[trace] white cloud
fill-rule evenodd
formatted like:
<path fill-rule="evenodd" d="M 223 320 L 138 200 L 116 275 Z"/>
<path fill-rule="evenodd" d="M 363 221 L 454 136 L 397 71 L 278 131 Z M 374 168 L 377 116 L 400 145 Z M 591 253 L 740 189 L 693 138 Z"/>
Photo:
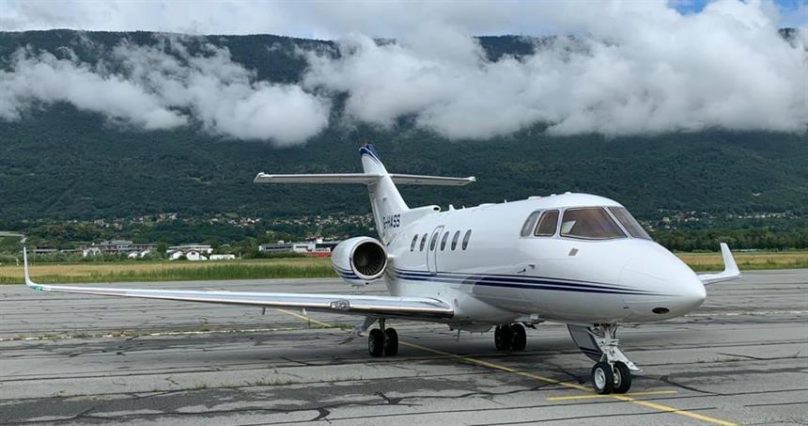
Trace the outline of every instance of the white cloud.
<path fill-rule="evenodd" d="M 58 102 L 68 102 L 80 109 L 102 113 L 112 118 L 125 120 L 149 130 L 170 128 L 186 123 L 185 117 L 161 105 L 160 99 L 122 76 L 97 73 L 87 65 L 78 64 L 66 59 L 58 59 L 50 53 L 34 55 L 27 51 L 21 50 L 14 55 L 11 71 L 0 71 L 0 117 L 9 120 L 18 119 L 23 112 L 37 102 L 48 104 Z"/>
<path fill-rule="evenodd" d="M 366 36 L 354 35 L 340 42 L 340 58 L 311 55 L 305 86 L 347 93 L 347 113 L 356 119 L 389 126 L 400 116 L 414 116 L 417 124 L 451 138 L 481 139 L 507 134 L 533 124 L 546 123 L 550 134 L 596 133 L 618 135 L 700 130 L 715 127 L 737 130 L 805 131 L 808 124 L 808 60 L 805 45 L 792 46 L 781 38 L 774 22 L 761 3 L 725 1 L 710 3 L 702 13 L 683 16 L 656 2 L 613 3 L 572 14 L 573 3 L 554 9 L 556 16 L 546 17 L 567 26 L 589 28 L 589 34 L 572 39 L 560 38 L 549 48 L 541 48 L 534 54 L 518 59 L 507 56 L 493 63 L 485 59 L 477 42 L 448 26 L 426 27 L 394 44 L 377 45 Z"/>
<path fill-rule="evenodd" d="M 256 80 L 252 72 L 232 61 L 228 50 L 207 45 L 204 54 L 189 55 L 182 42 L 177 39 L 166 39 L 154 46 L 140 46 L 124 43 L 115 48 L 110 59 L 92 67 L 72 59 L 58 59 L 50 53 L 35 54 L 21 49 L 14 56 L 10 71 L 0 72 L 0 118 L 11 120 L 19 118 L 22 112 L 38 103 L 67 102 L 80 109 L 101 113 L 117 121 L 123 121 L 148 130 L 173 128 L 197 120 L 208 132 L 242 139 L 267 140 L 279 145 L 300 143 L 320 132 L 327 125 L 330 106 L 327 100 L 304 91 L 299 86 L 276 84 Z M 124 71 L 119 74 L 108 72 L 120 64 Z"/>
<path fill-rule="evenodd" d="M 699 12 L 681 14 L 667 0 L 574 2 L 508 1 L 504 2 L 400 1 L 309 2 L 249 1 L 198 3 L 179 1 L 132 2 L 126 1 L 55 3 L 0 1 L 0 27 L 22 29 L 61 26 L 89 29 L 156 30 L 214 33 L 275 33 L 300 36 L 339 37 L 340 57 L 308 52 L 309 68 L 300 84 L 278 84 L 257 80 L 253 73 L 231 59 L 228 50 L 209 46 L 193 56 L 186 51 L 181 38 L 166 39 L 153 46 L 119 45 L 108 60 L 123 67 L 118 75 L 104 65 L 92 66 L 33 52 L 17 53 L 10 70 L 0 73 L 0 118 L 13 119 L 38 102 L 64 102 L 148 129 L 169 128 L 198 121 L 208 132 L 244 139 L 270 140 L 277 144 L 295 144 L 312 137 L 327 126 L 331 105 L 320 91 L 345 93 L 348 118 L 390 127 L 401 117 L 412 118 L 417 125 L 451 138 L 483 139 L 542 124 L 550 134 L 565 135 L 595 132 L 611 136 L 698 130 L 710 128 L 804 132 L 808 126 L 808 22 L 791 44 L 776 33 L 783 20 L 799 20 L 806 8 L 794 8 L 785 19 L 781 8 L 768 1 L 716 0 Z M 491 62 L 472 34 L 562 34 L 549 45 L 541 45 L 534 54 L 517 58 L 506 56 Z M 397 42 L 377 45 L 373 36 L 396 37 Z"/>

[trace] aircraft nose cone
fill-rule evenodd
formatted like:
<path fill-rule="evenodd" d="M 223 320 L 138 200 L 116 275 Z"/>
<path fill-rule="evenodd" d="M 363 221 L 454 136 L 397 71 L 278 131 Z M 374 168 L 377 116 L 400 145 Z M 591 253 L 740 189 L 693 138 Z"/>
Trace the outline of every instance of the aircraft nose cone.
<path fill-rule="evenodd" d="M 687 279 L 682 279 L 681 282 L 676 283 L 676 285 L 679 289 L 677 292 L 677 299 L 676 303 L 678 310 L 686 312 L 691 311 L 699 307 L 703 303 L 706 298 L 706 290 L 703 284 L 696 275 L 691 273 Z"/>
<path fill-rule="evenodd" d="M 700 306 L 706 298 L 706 291 L 700 279 L 689 267 L 671 253 L 660 246 L 646 246 L 642 256 L 637 256 L 626 264 L 621 275 L 622 283 L 640 291 L 645 291 L 647 294 L 629 295 L 625 296 L 626 303 L 633 312 L 632 319 L 640 321 L 669 319 L 687 314 Z"/>

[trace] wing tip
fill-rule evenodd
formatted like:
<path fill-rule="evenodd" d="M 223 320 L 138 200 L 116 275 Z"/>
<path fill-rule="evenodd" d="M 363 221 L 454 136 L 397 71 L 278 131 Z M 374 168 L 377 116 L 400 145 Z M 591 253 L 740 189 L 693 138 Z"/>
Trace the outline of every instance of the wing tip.
<path fill-rule="evenodd" d="M 23 250 L 24 282 L 27 287 L 28 287 L 38 291 L 43 291 L 45 290 L 43 286 L 32 281 L 30 274 L 28 258 L 27 253 L 27 247 L 23 245 Z"/>
<path fill-rule="evenodd" d="M 720 246 L 723 260 L 725 268 L 725 272 L 730 273 L 736 273 L 738 278 L 742 275 L 739 269 L 732 253 L 727 243 L 721 241 Z"/>

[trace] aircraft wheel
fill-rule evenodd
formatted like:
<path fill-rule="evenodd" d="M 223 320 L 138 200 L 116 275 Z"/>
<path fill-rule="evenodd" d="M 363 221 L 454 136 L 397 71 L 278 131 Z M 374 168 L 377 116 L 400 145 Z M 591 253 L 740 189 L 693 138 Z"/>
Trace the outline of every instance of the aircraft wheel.
<path fill-rule="evenodd" d="M 496 349 L 502 351 L 508 350 L 511 345 L 512 334 L 510 325 L 500 325 L 495 328 L 495 337 L 494 335 L 495 345 Z"/>
<path fill-rule="evenodd" d="M 384 356 L 394 356 L 398 354 L 399 344 L 397 332 L 394 328 L 386 328 L 384 334 L 385 334 L 384 349 Z"/>
<path fill-rule="evenodd" d="M 632 378 L 631 372 L 627 366 L 622 362 L 614 362 L 613 372 L 614 378 L 614 393 L 622 394 L 626 392 L 631 388 Z"/>
<path fill-rule="evenodd" d="M 369 332 L 368 339 L 368 349 L 370 356 L 374 357 L 378 357 L 382 356 L 384 349 L 384 333 L 379 329 L 373 329 Z"/>
<path fill-rule="evenodd" d="M 525 327 L 521 324 L 514 324 L 510 326 L 511 330 L 511 336 L 510 349 L 513 351 L 522 351 L 526 349 L 527 339 Z"/>
<path fill-rule="evenodd" d="M 607 362 L 599 362 L 593 366 L 591 374 L 593 383 L 594 390 L 599 394 L 608 394 L 613 391 L 615 382 L 614 375 L 612 368 Z"/>

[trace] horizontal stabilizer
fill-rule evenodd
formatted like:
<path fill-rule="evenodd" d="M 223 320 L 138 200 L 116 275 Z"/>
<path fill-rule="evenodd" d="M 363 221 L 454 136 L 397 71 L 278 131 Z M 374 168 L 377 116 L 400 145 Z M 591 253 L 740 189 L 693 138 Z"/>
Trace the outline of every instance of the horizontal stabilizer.
<path fill-rule="evenodd" d="M 724 272 L 716 273 L 699 274 L 698 276 L 704 285 L 733 280 L 741 277 L 741 273 L 729 248 L 727 244 L 721 243 L 720 245 L 722 254 L 723 262 L 725 266 Z"/>
<path fill-rule="evenodd" d="M 371 184 L 377 182 L 380 176 L 368 174 L 360 173 L 328 174 L 273 174 L 259 173 L 254 180 L 254 183 L 292 183 L 315 184 L 319 183 L 340 184 Z"/>
<path fill-rule="evenodd" d="M 319 183 L 338 184 L 372 184 L 377 182 L 383 175 L 359 173 L 327 174 L 273 174 L 259 173 L 254 180 L 255 183 L 292 183 L 315 184 Z M 476 181 L 476 177 L 448 177 L 421 175 L 395 174 L 388 174 L 395 184 L 412 185 L 462 186 Z"/>
<path fill-rule="evenodd" d="M 463 186 L 475 182 L 476 178 L 472 176 L 468 177 L 447 177 L 437 176 L 419 175 L 397 174 L 390 174 L 391 177 L 394 183 L 405 185 L 422 185 L 445 186 Z"/>

